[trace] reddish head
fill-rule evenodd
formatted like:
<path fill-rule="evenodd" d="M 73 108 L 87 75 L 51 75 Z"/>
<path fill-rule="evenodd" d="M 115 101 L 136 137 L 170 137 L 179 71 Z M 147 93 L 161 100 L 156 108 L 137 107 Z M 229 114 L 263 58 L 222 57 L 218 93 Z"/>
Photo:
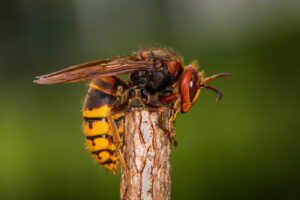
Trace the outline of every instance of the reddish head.
<path fill-rule="evenodd" d="M 221 77 L 231 77 L 231 74 L 227 73 L 220 73 L 204 79 L 203 77 L 203 73 L 202 72 L 198 72 L 196 66 L 192 65 L 189 65 L 185 71 L 180 81 L 179 86 L 179 91 L 181 98 L 181 112 L 184 113 L 188 111 L 189 111 L 192 106 L 196 101 L 198 98 L 200 94 L 201 88 L 205 88 L 213 91 L 217 93 L 219 97 L 215 100 L 218 101 L 221 99 L 222 95 L 221 91 L 211 86 L 204 85 L 210 81 Z"/>
<path fill-rule="evenodd" d="M 200 89 L 201 85 L 200 85 L 202 77 L 193 65 L 190 65 L 186 70 L 183 75 L 180 81 L 179 88 L 179 92 L 181 96 L 181 112 L 184 113 L 188 111 L 195 102 L 199 96 L 200 94 Z"/>

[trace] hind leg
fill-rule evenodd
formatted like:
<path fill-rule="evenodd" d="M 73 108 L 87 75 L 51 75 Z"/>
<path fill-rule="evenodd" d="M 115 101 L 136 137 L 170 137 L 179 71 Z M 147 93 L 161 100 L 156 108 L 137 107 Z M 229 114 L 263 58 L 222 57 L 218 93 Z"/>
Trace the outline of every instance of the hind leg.
<path fill-rule="evenodd" d="M 120 148 L 121 148 L 122 143 L 118 130 L 117 126 L 114 120 L 113 119 L 113 115 L 115 114 L 124 112 L 125 111 L 121 111 L 128 105 L 126 104 L 121 104 L 121 105 L 115 108 L 110 111 L 107 118 L 108 120 L 108 122 L 112 130 L 113 141 L 115 146 L 116 146 L 116 150 L 122 166 L 123 168 L 126 172 L 128 171 L 128 167 L 127 166 Z"/>

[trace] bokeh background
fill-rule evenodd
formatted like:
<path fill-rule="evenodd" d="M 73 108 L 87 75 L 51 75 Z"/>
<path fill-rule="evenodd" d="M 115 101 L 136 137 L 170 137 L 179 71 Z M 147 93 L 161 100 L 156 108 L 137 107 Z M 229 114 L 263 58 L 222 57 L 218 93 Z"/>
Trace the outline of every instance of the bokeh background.
<path fill-rule="evenodd" d="M 299 111 L 300 24 L 300 1 L 248 0 L 215 0 L 199 1 L 187 0 L 183 1 L 165 0 L 142 1 L 102 0 L 51 0 L 37 1 L 10 0 L 1 2 L 0 13 L 0 183 L 0 199 L 119 199 L 119 175 L 111 175 L 93 161 L 84 144 L 85 140 L 81 128 L 81 106 L 87 91 L 87 83 L 66 84 L 47 86 L 36 85 L 32 83 L 35 76 L 54 71 L 70 65 L 92 60 L 130 54 L 141 47 L 159 44 L 172 47 L 184 57 L 186 64 L 195 59 L 208 76 L 220 72 L 232 72 L 233 79 L 221 79 L 210 83 L 224 92 L 222 102 L 215 103 L 216 95 L 210 91 L 204 91 L 190 112 L 178 115 L 176 123 L 176 136 L 179 146 L 172 151 L 172 199 L 278 199 L 287 200 L 300 198 L 299 177 L 300 140 Z"/>

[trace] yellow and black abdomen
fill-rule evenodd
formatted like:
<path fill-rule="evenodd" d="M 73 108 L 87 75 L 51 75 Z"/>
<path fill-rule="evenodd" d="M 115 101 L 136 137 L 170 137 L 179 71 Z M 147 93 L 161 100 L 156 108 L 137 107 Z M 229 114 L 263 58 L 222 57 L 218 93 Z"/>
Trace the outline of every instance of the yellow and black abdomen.
<path fill-rule="evenodd" d="M 105 77 L 91 81 L 89 90 L 85 100 L 83 111 L 84 123 L 84 131 L 87 141 L 87 145 L 89 150 L 93 155 L 94 159 L 100 164 L 113 173 L 117 173 L 118 161 L 119 159 L 116 151 L 116 147 L 113 142 L 112 129 L 109 123 L 107 118 L 110 111 L 116 106 L 122 103 L 116 96 L 117 92 L 118 86 L 124 86 L 124 84 L 121 80 L 116 77 Z M 122 135 L 124 131 L 124 113 L 119 113 L 112 116 L 118 128 L 118 132 Z"/>

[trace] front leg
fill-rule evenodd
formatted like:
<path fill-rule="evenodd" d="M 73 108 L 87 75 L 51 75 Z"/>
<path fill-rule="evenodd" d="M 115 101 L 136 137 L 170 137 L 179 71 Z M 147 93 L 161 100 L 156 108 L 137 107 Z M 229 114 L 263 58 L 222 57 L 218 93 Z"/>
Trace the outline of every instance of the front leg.
<path fill-rule="evenodd" d="M 165 118 L 167 118 L 168 119 L 170 115 L 169 113 L 167 114 L 166 115 L 165 108 L 166 107 L 157 106 L 150 104 L 146 104 L 146 109 L 151 112 L 157 112 L 159 115 L 159 122 L 158 127 L 162 129 L 164 132 L 168 132 L 169 133 L 168 125 L 167 127 L 164 122 L 165 122 Z"/>
<path fill-rule="evenodd" d="M 175 147 L 176 145 L 177 147 L 177 143 L 174 138 L 175 136 L 174 123 L 177 115 L 180 109 L 181 105 L 181 97 L 179 93 L 176 93 L 165 96 L 161 96 L 159 100 L 160 100 L 160 102 L 166 105 L 170 105 L 171 103 L 171 109 L 172 107 L 170 114 L 168 118 L 168 131 L 170 135 L 170 138 Z"/>

